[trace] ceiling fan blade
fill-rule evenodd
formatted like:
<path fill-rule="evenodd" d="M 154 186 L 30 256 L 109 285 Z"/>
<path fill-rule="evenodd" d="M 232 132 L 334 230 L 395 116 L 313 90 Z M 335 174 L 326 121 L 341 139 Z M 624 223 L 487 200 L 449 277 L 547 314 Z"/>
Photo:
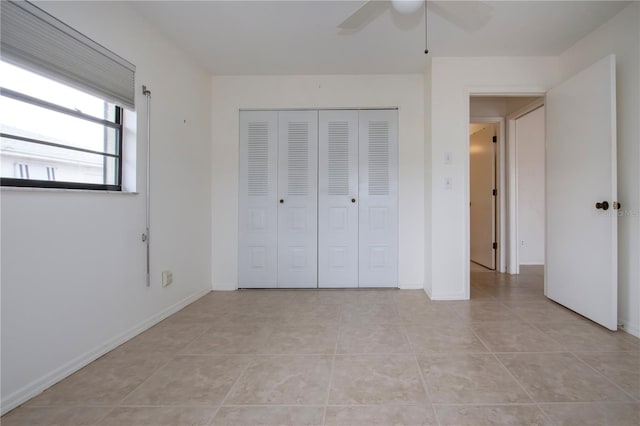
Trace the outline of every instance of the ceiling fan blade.
<path fill-rule="evenodd" d="M 369 0 L 337 27 L 343 30 L 357 31 L 372 21 L 390 7 L 390 1 L 382 0 Z"/>
<path fill-rule="evenodd" d="M 481 1 L 428 1 L 428 9 L 434 13 L 449 21 L 455 25 L 468 32 L 473 32 L 477 31 L 486 25 L 492 17 L 493 13 L 493 7 L 485 2 Z"/>

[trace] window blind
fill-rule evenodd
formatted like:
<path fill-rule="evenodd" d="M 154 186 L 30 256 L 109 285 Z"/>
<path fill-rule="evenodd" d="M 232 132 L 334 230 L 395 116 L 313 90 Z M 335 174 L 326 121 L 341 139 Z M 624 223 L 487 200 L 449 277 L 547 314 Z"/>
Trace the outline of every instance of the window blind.
<path fill-rule="evenodd" d="M 134 109 L 135 87 L 135 66 L 129 62 L 27 1 L 6 1 L 1 1 L 0 52 L 2 59 L 91 93 L 125 107 Z"/>

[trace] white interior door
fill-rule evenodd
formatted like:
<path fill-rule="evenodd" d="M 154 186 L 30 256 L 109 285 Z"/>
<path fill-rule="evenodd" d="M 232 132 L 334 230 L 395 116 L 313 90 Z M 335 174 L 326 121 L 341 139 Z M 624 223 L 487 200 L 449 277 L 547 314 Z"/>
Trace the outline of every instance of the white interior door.
<path fill-rule="evenodd" d="M 359 114 L 359 280 L 359 287 L 397 287 L 398 246 L 398 122 L 396 110 L 361 110 Z"/>
<path fill-rule="evenodd" d="M 615 56 L 608 56 L 548 92 L 546 100 L 547 116 L 546 177 L 546 258 L 545 281 L 546 293 L 549 298 L 612 330 L 617 330 L 617 217 L 613 202 L 617 202 L 616 171 L 616 139 Z M 604 201 L 609 205 L 607 211 L 603 207 Z"/>
<path fill-rule="evenodd" d="M 278 130 L 278 113 L 270 111 L 241 111 L 240 116 L 240 151 L 239 202 L 239 258 L 238 282 L 239 288 L 273 288 L 277 286 L 277 152 Z"/>
<path fill-rule="evenodd" d="M 496 252 L 494 245 L 496 241 L 495 236 L 496 193 L 495 146 L 493 139 L 496 135 L 495 124 L 485 123 L 483 128 L 470 135 L 470 259 L 474 262 L 493 270 L 495 266 Z"/>
<path fill-rule="evenodd" d="M 318 286 L 322 288 L 337 287 L 358 287 L 358 111 L 352 110 L 319 111 L 319 196 L 318 225 Z"/>
<path fill-rule="evenodd" d="M 279 111 L 278 183 L 278 287 L 291 288 L 317 288 L 317 179 L 318 153 L 317 149 L 318 133 L 318 111 Z"/>
<path fill-rule="evenodd" d="M 544 265 L 545 206 L 545 107 L 542 106 L 514 120 L 517 174 L 516 179 L 517 209 L 516 214 L 517 236 L 516 248 L 518 265 Z"/>

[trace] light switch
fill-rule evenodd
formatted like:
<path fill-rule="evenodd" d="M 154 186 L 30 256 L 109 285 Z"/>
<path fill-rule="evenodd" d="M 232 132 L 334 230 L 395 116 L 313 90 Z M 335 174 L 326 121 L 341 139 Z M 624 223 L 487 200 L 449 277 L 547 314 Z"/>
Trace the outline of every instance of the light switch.
<path fill-rule="evenodd" d="M 452 163 L 452 153 L 450 152 L 445 152 L 444 155 L 444 164 L 448 165 Z"/>
<path fill-rule="evenodd" d="M 444 180 L 444 189 L 447 190 L 451 190 L 452 188 L 452 178 L 450 177 L 445 177 Z"/>

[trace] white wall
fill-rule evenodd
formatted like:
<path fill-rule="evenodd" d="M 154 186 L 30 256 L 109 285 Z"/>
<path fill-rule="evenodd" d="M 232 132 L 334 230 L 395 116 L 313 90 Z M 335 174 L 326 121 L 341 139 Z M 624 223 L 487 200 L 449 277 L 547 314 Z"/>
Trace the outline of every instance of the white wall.
<path fill-rule="evenodd" d="M 2 412 L 12 408 L 161 318 L 183 304 L 211 290 L 210 121 L 210 76 L 159 34 L 124 3 L 63 2 L 57 3 L 43 2 L 39 6 L 137 65 L 136 105 L 138 109 L 137 128 L 145 129 L 145 101 L 140 92 L 140 84 L 146 84 L 152 92 L 152 281 L 150 289 L 145 286 L 145 247 L 139 239 L 145 225 L 145 195 L 49 190 L 1 189 L 2 318 Z M 144 188 L 145 133 L 140 131 L 137 138 L 137 188 Z M 174 272 L 174 285 L 162 289 L 160 273 L 167 268 Z"/>
<path fill-rule="evenodd" d="M 310 76 L 213 76 L 213 113 L 212 118 L 213 158 L 212 195 L 214 202 L 212 216 L 213 220 L 212 241 L 213 284 L 215 289 L 237 289 L 238 172 L 239 108 L 312 108 L 353 107 L 399 107 L 399 285 L 403 288 L 423 288 L 424 282 L 424 209 L 424 75 L 413 75 L 334 75 Z"/>
<path fill-rule="evenodd" d="M 633 334 L 640 336 L 640 195 L 639 191 L 640 171 L 640 3 L 634 2 L 616 16 L 570 48 L 560 56 L 563 78 L 567 78 L 607 55 L 614 53 L 616 56 L 617 102 L 618 170 L 618 198 L 622 205 L 621 214 L 619 218 L 618 270 L 619 284 L 619 305 L 618 310 L 620 322 Z"/>
<path fill-rule="evenodd" d="M 545 246 L 544 242 L 545 228 L 545 108 L 541 107 L 515 120 L 515 125 L 517 173 L 517 194 L 518 260 L 520 265 L 544 265 Z"/>
<path fill-rule="evenodd" d="M 469 93 L 498 95 L 502 93 L 543 93 L 557 81 L 559 76 L 559 59 L 554 57 L 493 58 L 432 58 L 431 137 L 431 146 L 426 148 L 431 150 L 432 190 L 431 208 L 432 248 L 431 260 L 432 274 L 424 279 L 429 280 L 433 299 L 465 299 L 469 297 L 468 235 L 469 226 L 468 151 Z M 452 152 L 452 164 L 444 164 L 444 152 Z M 444 178 L 452 178 L 452 188 L 448 190 L 444 188 Z"/>

